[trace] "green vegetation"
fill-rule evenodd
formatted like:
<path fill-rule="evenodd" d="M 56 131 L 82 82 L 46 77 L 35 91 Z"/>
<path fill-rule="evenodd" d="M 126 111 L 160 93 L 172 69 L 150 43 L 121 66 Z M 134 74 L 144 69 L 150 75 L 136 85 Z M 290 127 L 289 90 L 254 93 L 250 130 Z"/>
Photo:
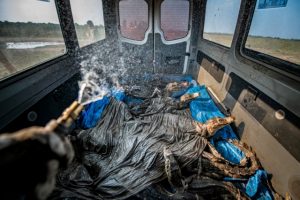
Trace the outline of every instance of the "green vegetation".
<path fill-rule="evenodd" d="M 12 42 L 12 38 L 14 42 L 38 41 L 63 41 L 63 38 L 61 28 L 59 24 L 47 23 L 34 23 L 30 22 L 26 23 L 20 22 L 6 22 L 8 21 L 2 22 L 0 20 L 0 42 Z M 75 24 L 76 32 L 77 36 L 79 40 L 89 40 L 94 39 L 94 42 L 101 39 L 105 38 L 105 30 L 103 25 L 98 26 L 94 25 L 92 21 L 88 21 L 87 24 L 83 25 Z"/>
<path fill-rule="evenodd" d="M 97 41 L 99 41 L 105 38 L 105 29 L 103 25 L 97 26 L 94 25 L 92 21 L 86 21 L 88 22 L 84 25 L 80 25 L 76 23 L 75 22 L 75 27 L 77 35 L 79 41 L 79 45 L 82 47 Z"/>
<path fill-rule="evenodd" d="M 47 23 L 34 23 L 30 22 L 26 23 L 20 22 L 10 22 L 4 21 L 6 22 L 0 22 L 0 37 L 3 38 L 7 37 L 8 38 L 26 38 L 34 40 L 36 40 L 36 38 L 52 38 L 59 39 L 61 40 L 63 36 L 62 35 L 61 29 L 59 24 Z"/>
<path fill-rule="evenodd" d="M 48 23 L 32 23 L 30 22 L 26 23 L 18 22 L 14 23 L 5 21 L 0 23 L 0 79 L 16 73 L 36 65 L 56 57 L 65 53 L 65 47 L 63 44 L 64 41 L 61 30 L 60 25 L 56 24 Z M 56 45 L 40 47 L 28 49 L 7 49 L 7 43 L 17 43 L 20 42 L 24 43 L 29 42 L 55 42 L 60 44 Z"/>
<path fill-rule="evenodd" d="M 36 23 L 6 22 L 0 22 L 0 79 L 24 70 L 64 54 L 65 50 L 64 40 L 62 34 L 61 28 L 59 24 L 47 23 Z M 105 38 L 105 31 L 104 26 L 94 26 L 93 21 L 89 21 L 84 25 L 75 24 L 76 31 L 80 46 L 84 46 L 95 42 Z M 7 49 L 7 43 L 20 43 L 18 42 L 27 43 L 33 42 L 48 43 L 55 42 L 55 45 L 49 45 L 40 47 L 24 49 Z"/>
<path fill-rule="evenodd" d="M 290 62 L 295 63 L 300 65 L 300 40 L 292 40 L 275 38 L 265 37 L 249 36 L 247 42 L 245 46 L 246 48 L 250 49 L 270 55 Z"/>
<path fill-rule="evenodd" d="M 300 65 L 300 40 L 284 39 L 267 37 L 249 36 L 245 46 L 247 48 L 253 50 L 279 58 L 290 62 L 295 63 Z M 221 44 L 230 48 L 232 39 L 233 36 L 229 34 L 207 33 L 204 33 L 204 38 L 213 42 Z"/>

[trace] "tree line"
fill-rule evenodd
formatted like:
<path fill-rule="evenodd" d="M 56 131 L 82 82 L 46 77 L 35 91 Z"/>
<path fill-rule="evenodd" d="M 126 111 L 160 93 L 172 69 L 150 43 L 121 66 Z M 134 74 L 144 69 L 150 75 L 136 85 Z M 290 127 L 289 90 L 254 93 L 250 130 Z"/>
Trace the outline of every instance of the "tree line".
<path fill-rule="evenodd" d="M 0 37 L 20 37 L 33 38 L 38 37 L 45 38 L 43 37 L 52 38 L 60 38 L 62 37 L 62 33 L 61 28 L 59 24 L 49 23 L 44 23 L 20 22 L 16 22 L 0 21 Z M 99 31 L 104 31 L 104 27 L 102 25 L 98 26 L 91 25 L 91 21 L 88 21 L 87 24 L 83 25 L 75 24 L 77 34 L 79 38 L 84 37 L 85 33 L 91 29 L 91 28 L 95 29 Z"/>

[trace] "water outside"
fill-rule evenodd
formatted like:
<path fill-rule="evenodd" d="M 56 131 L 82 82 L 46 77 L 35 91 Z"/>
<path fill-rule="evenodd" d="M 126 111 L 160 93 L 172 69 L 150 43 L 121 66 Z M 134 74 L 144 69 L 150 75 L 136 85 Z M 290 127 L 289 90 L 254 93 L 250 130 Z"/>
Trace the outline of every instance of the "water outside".
<path fill-rule="evenodd" d="M 55 46 L 60 45 L 64 45 L 64 43 L 60 42 L 6 42 L 6 49 L 32 49 L 40 47 Z"/>

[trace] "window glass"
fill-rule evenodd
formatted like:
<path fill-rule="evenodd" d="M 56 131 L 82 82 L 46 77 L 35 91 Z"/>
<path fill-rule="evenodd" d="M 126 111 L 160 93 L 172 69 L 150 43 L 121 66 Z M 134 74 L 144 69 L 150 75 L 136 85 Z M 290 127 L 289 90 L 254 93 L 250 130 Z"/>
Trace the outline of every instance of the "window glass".
<path fill-rule="evenodd" d="M 141 41 L 144 40 L 146 31 L 147 31 L 149 23 L 148 20 L 148 5 L 145 1 L 141 0 L 123 0 L 119 2 L 119 7 L 120 27 L 120 31 L 122 36 L 129 39 Z"/>
<path fill-rule="evenodd" d="M 166 0 L 162 2 L 161 7 L 161 28 L 164 34 L 165 39 L 168 40 L 174 40 L 182 38 L 186 36 L 187 36 L 189 29 L 188 31 L 189 25 L 189 14 L 190 6 L 189 1 L 185 0 Z"/>
<path fill-rule="evenodd" d="M 232 42 L 233 36 L 235 29 L 241 2 L 241 0 L 207 0 L 205 15 L 205 21 L 203 37 L 205 39 L 225 46 L 230 47 Z"/>
<path fill-rule="evenodd" d="M 281 7 L 264 9 L 258 9 L 262 1 L 258 1 L 257 9 L 255 10 L 248 37 L 246 43 L 245 47 L 252 50 L 266 54 L 300 65 L 300 8 L 300 0 L 288 0 L 288 1 L 285 7 Z M 273 0 L 273 2 L 281 2 L 280 0 L 276 1 Z"/>
<path fill-rule="evenodd" d="M 33 0 L 1 0 L 0 3 L 0 79 L 3 79 L 33 66 L 62 55 L 66 52 L 64 41 L 59 23 L 58 17 L 54 0 L 43 1 Z"/>
<path fill-rule="evenodd" d="M 103 13 L 103 9 L 102 0 L 70 0 L 73 18 L 74 19 L 75 27 L 80 47 L 82 47 L 96 42 L 105 39 L 105 30 Z"/>

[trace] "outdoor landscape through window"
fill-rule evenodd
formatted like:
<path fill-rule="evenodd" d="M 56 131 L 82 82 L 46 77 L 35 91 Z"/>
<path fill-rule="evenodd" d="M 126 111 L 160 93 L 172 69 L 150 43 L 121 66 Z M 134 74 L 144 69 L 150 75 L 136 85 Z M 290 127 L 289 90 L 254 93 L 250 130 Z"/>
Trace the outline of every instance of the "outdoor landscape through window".
<path fill-rule="evenodd" d="M 240 8 L 241 0 L 207 0 L 205 15 L 205 20 L 203 36 L 204 39 L 220 44 L 229 48 L 231 45 L 237 21 Z"/>
<path fill-rule="evenodd" d="M 162 2 L 161 7 L 161 28 L 164 34 L 165 39 L 171 41 L 169 40 L 174 40 L 178 39 L 183 38 L 188 35 L 189 27 L 189 10 L 190 6 L 189 1 L 185 0 L 166 0 Z"/>
<path fill-rule="evenodd" d="M 300 21 L 298 20 L 300 17 L 300 0 L 276 0 L 270 1 L 258 0 L 256 8 L 253 18 L 249 34 L 245 47 L 249 49 L 269 55 L 287 61 L 300 65 Z"/>
<path fill-rule="evenodd" d="M 146 31 L 147 31 L 149 23 L 148 20 L 148 7 L 147 3 L 143 0 L 123 0 L 119 2 L 119 4 L 120 30 L 123 37 L 134 40 L 140 41 L 144 40 Z"/>
<path fill-rule="evenodd" d="M 52 0 L 48 1 L 16 0 L 1 0 L 0 3 L 0 80 L 39 64 L 61 55 L 65 54 L 66 50 L 58 17 L 54 1 Z"/>
<path fill-rule="evenodd" d="M 101 40 L 105 39 L 105 32 L 103 12 L 103 7 L 102 0 L 90 0 L 86 1 L 78 0 L 70 0 L 73 18 L 74 20 L 76 32 L 78 40 L 80 47 L 83 47 Z"/>

